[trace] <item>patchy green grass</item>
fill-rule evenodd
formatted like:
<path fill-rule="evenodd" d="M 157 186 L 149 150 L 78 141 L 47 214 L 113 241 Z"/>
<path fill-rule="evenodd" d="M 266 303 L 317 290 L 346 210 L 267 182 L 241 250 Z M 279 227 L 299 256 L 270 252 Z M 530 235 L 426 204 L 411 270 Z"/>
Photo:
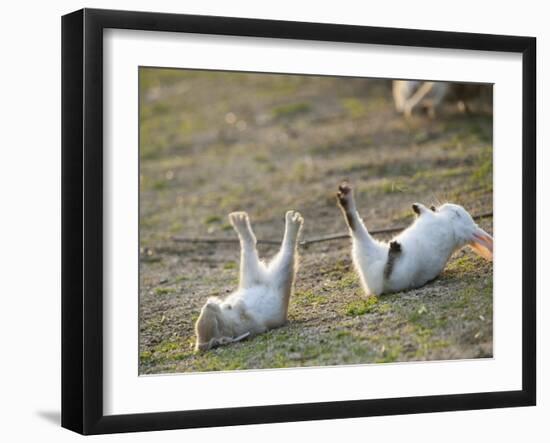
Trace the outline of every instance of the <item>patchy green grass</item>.
<path fill-rule="evenodd" d="M 354 289 L 359 288 L 360 284 L 359 283 L 359 278 L 354 271 L 349 271 L 342 274 L 337 280 L 334 286 L 337 289 Z"/>
<path fill-rule="evenodd" d="M 378 303 L 378 297 L 371 295 L 366 298 L 350 302 L 346 307 L 346 315 L 353 316 L 357 316 L 362 315 L 373 312 L 375 310 Z"/>
<path fill-rule="evenodd" d="M 483 150 L 479 157 L 478 162 L 478 166 L 474 170 L 471 176 L 471 182 L 479 187 L 483 187 L 487 188 L 492 191 L 493 175 L 493 161 L 492 150 L 490 147 Z"/>
<path fill-rule="evenodd" d="M 354 119 L 364 117 L 367 111 L 364 102 L 356 98 L 352 97 L 348 97 L 341 100 L 341 104 L 346 110 L 349 116 Z"/>
<path fill-rule="evenodd" d="M 294 303 L 303 305 L 308 306 L 315 306 L 320 304 L 324 304 L 328 302 L 328 296 L 314 293 L 312 290 L 307 290 L 305 291 L 296 291 L 293 298 Z"/>
<path fill-rule="evenodd" d="M 174 293 L 175 291 L 175 289 L 174 288 L 164 287 L 157 287 L 159 288 L 155 288 L 155 295 L 160 296 L 168 295 Z"/>
<path fill-rule="evenodd" d="M 292 118 L 297 116 L 309 112 L 311 109 L 311 105 L 308 103 L 301 102 L 297 103 L 293 103 L 281 105 L 276 107 L 271 110 L 273 117 L 280 119 L 281 118 Z"/>
<path fill-rule="evenodd" d="M 216 215 L 213 215 L 209 216 L 204 219 L 204 223 L 207 224 L 221 223 L 222 222 L 222 218 L 220 216 Z"/>
<path fill-rule="evenodd" d="M 234 261 L 228 261 L 230 262 L 226 262 L 223 267 L 226 270 L 230 270 L 237 269 L 238 267 L 237 263 Z"/>

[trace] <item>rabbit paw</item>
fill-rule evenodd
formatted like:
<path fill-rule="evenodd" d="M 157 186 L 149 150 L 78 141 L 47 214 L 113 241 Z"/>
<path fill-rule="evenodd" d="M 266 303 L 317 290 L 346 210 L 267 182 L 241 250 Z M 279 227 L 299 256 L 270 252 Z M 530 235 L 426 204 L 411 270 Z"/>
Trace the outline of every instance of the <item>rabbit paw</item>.
<path fill-rule="evenodd" d="M 248 214 L 245 212 L 234 212 L 229 214 L 229 220 L 231 224 L 234 228 L 242 241 L 255 243 L 256 239 L 250 225 Z"/>
<path fill-rule="evenodd" d="M 353 196 L 352 187 L 346 182 L 342 182 L 339 186 L 337 196 L 339 204 L 344 208 L 347 208 L 352 202 Z"/>
<path fill-rule="evenodd" d="M 249 218 L 247 213 L 245 212 L 234 212 L 229 214 L 229 220 L 232 225 L 238 230 L 244 229 L 248 228 L 249 224 Z"/>
<path fill-rule="evenodd" d="M 288 228 L 293 229 L 294 232 L 296 232 L 302 227 L 303 223 L 303 218 L 299 212 L 292 210 L 286 212 L 285 217 L 286 224 Z"/>
<path fill-rule="evenodd" d="M 389 243 L 390 247 L 390 252 L 394 253 L 398 253 L 401 252 L 401 244 L 397 241 L 392 241 Z"/>

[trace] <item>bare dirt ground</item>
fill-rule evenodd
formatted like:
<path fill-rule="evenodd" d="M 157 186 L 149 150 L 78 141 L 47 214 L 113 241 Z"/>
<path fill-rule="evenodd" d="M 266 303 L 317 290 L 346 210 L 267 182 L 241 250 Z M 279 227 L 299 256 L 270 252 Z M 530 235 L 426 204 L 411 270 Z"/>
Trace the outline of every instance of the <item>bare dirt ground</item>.
<path fill-rule="evenodd" d="M 360 213 L 371 230 L 412 221 L 411 204 L 416 201 L 429 205 L 447 201 L 461 204 L 472 214 L 492 212 L 492 115 L 479 104 L 471 114 L 459 113 L 450 102 L 434 120 L 418 114 L 407 121 L 393 111 L 389 81 L 343 78 L 247 74 L 151 69 L 140 70 L 140 374 L 426 360 L 492 357 L 492 265 L 465 248 L 455 254 L 439 279 L 419 289 L 367 299 L 350 264 L 350 240 L 336 240 L 300 248 L 301 259 L 287 325 L 243 342 L 198 354 L 193 353 L 194 323 L 208 296 L 222 296 L 234 290 L 238 280 L 239 244 L 205 244 L 173 242 L 172 236 L 237 238 L 226 218 L 231 211 L 247 210 L 258 239 L 281 240 L 286 209 L 297 209 L 304 217 L 303 239 L 346 232 L 345 223 L 336 205 L 335 194 L 338 183 L 346 178 L 354 185 Z M 259 245 L 260 254 L 267 259 L 276 253 L 278 247 Z M 478 222 L 492 234 L 492 216 Z"/>

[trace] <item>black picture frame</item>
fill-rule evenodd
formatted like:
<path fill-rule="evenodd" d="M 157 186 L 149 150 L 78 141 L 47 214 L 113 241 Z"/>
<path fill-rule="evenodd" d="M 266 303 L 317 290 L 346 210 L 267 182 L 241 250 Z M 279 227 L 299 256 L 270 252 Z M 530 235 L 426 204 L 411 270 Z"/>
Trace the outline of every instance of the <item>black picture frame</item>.
<path fill-rule="evenodd" d="M 536 84 L 536 38 L 494 35 L 265 20 L 157 13 L 83 9 L 64 16 L 62 20 L 62 426 L 82 434 L 95 434 L 310 420 L 524 406 L 536 405 Z M 106 416 L 103 412 L 103 297 L 103 110 L 103 30 L 108 28 L 307 40 L 508 52 L 521 54 L 523 71 L 522 124 L 523 183 L 522 351 L 522 390 L 493 392 L 299 404 L 276 405 Z"/>

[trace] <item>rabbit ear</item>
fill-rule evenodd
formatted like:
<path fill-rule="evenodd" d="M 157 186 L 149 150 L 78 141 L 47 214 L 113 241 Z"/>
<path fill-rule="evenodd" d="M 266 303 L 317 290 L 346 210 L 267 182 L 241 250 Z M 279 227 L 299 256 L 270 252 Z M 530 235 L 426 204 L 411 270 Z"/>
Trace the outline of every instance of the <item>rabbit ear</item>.
<path fill-rule="evenodd" d="M 472 235 L 470 245 L 474 251 L 484 258 L 492 261 L 493 257 L 493 239 L 491 235 L 490 235 L 478 226 Z"/>
<path fill-rule="evenodd" d="M 412 208 L 416 215 L 417 214 L 419 217 L 423 212 L 427 212 L 428 211 L 426 207 L 423 205 L 419 203 L 414 203 L 413 205 L 412 203 Z"/>

